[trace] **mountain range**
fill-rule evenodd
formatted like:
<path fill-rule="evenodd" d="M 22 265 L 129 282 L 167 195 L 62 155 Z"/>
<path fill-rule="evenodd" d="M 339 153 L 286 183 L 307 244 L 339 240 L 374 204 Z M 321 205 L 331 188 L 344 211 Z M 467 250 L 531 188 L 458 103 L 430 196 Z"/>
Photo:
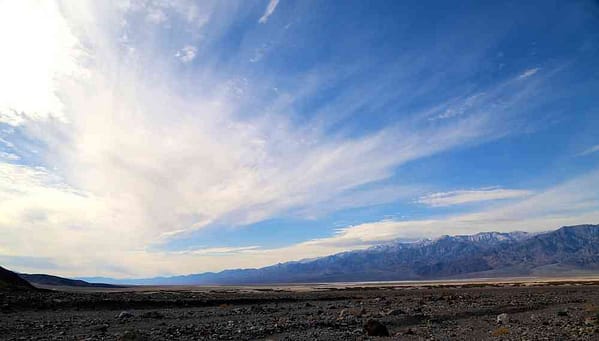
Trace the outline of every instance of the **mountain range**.
<path fill-rule="evenodd" d="M 437 239 L 406 243 L 398 242 L 375 246 L 368 249 L 345 252 L 309 260 L 287 262 L 256 269 L 239 269 L 180 276 L 121 280 L 98 277 L 84 279 L 90 282 L 101 282 L 115 284 L 159 285 L 255 284 L 382 281 L 449 279 L 486 277 L 537 276 L 552 276 L 599 273 L 599 225 L 565 226 L 557 230 L 541 233 L 512 232 L 508 233 L 489 232 L 472 235 L 444 236 Z"/>

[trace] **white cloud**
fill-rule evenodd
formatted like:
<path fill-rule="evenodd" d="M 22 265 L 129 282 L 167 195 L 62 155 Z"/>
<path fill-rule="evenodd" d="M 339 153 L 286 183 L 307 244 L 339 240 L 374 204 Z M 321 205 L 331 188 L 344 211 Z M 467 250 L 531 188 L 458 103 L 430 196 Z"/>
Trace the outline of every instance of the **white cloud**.
<path fill-rule="evenodd" d="M 385 221 L 341 229 L 339 235 L 334 238 L 339 242 L 344 240 L 362 243 L 400 238 L 434 237 L 444 234 L 468 234 L 480 231 L 496 231 L 505 232 L 518 230 L 531 231 L 540 231 L 552 229 L 567 225 L 594 223 L 599 222 L 599 193 L 594 189 L 599 182 L 599 172 L 595 171 L 571 180 L 557 186 L 527 197 L 519 201 L 491 207 L 474 213 L 469 213 L 419 221 Z"/>
<path fill-rule="evenodd" d="M 595 145 L 585 150 L 578 154 L 576 155 L 580 156 L 583 156 L 598 152 L 599 152 L 599 145 Z"/>
<path fill-rule="evenodd" d="M 236 254 L 215 256 L 197 255 L 198 259 L 184 261 L 188 254 L 180 254 L 182 264 L 190 264 L 197 262 L 215 265 L 203 267 L 201 271 L 212 271 L 227 268 L 241 268 L 265 266 L 279 262 L 324 256 L 349 250 L 362 249 L 385 242 L 399 239 L 408 240 L 437 237 L 448 234 L 471 234 L 483 231 L 497 231 L 501 232 L 522 231 L 537 232 L 550 230 L 569 225 L 595 223 L 599 222 L 599 194 L 594 189 L 599 181 L 599 171 L 594 171 L 518 201 L 484 209 L 478 212 L 454 215 L 422 220 L 386 220 L 341 228 L 331 237 L 315 239 L 279 248 L 267 249 L 251 247 L 247 250 L 239 250 L 243 255 Z M 188 268 L 184 267 L 177 273 L 185 273 Z M 161 254 L 167 259 L 170 254 Z M 151 257 L 160 257 L 158 255 L 145 255 Z M 199 271 L 192 267 L 191 271 Z"/>
<path fill-rule="evenodd" d="M 14 144 L 11 142 L 1 137 L 0 138 L 0 143 L 4 144 L 6 147 L 10 148 L 14 148 Z"/>
<path fill-rule="evenodd" d="M 263 24 L 267 22 L 268 18 L 272 15 L 276 8 L 279 2 L 279 0 L 270 0 L 265 10 L 265 11 L 261 18 L 260 16 L 259 23 Z"/>
<path fill-rule="evenodd" d="M 297 124 L 293 102 L 320 91 L 318 84 L 330 81 L 321 73 L 290 91 L 281 90 L 273 98 L 272 85 L 265 79 L 236 80 L 218 73 L 218 68 L 194 69 L 193 77 L 182 77 L 171 69 L 160 44 L 150 38 L 142 42 L 128 41 L 139 52 L 133 55 L 122 47 L 123 21 L 128 11 L 145 11 L 131 6 L 114 9 L 108 3 L 75 1 L 50 10 L 26 7 L 0 11 L 14 25 L 0 31 L 10 35 L 3 42 L 13 63 L 1 65 L 17 83 L 14 90 L 5 78 L 1 78 L 3 105 L 13 109 L 2 111 L 1 121 L 21 127 L 28 138 L 44 146 L 39 162 L 47 168 L 0 163 L 0 226 L 3 254 L 13 256 L 35 255 L 59 263 L 62 274 L 144 275 L 194 272 L 234 267 L 266 265 L 274 262 L 327 254 L 353 247 L 363 247 L 381 236 L 353 241 L 349 229 L 330 239 L 311 241 L 280 249 L 214 249 L 181 254 L 147 250 L 166 239 L 216 223 L 242 225 L 278 216 L 312 217 L 339 209 L 388 202 L 414 192 L 409 186 L 378 187 L 373 184 L 390 178 L 396 168 L 408 162 L 449 149 L 502 135 L 498 122 L 506 119 L 492 110 L 479 110 L 501 95 L 490 91 L 487 98 L 471 102 L 459 119 L 433 123 L 418 117 L 358 137 L 323 133 L 327 128 L 315 123 Z M 358 90 L 345 93 L 322 110 L 339 113 L 351 112 L 374 97 Z M 138 33 L 146 33 L 158 28 L 141 20 Z M 56 36 L 32 28 L 37 19 Z M 278 2 L 271 2 L 265 13 L 264 22 L 272 14 Z M 85 61 L 78 58 L 80 42 L 85 42 Z M 176 56 L 193 60 L 196 50 Z M 388 238 L 402 234 L 389 227 Z M 22 36 L 15 35 L 13 26 L 24 29 Z M 28 52 L 22 59 L 15 51 L 21 48 Z M 184 17 L 198 30 L 195 19 Z M 507 96 L 502 103 L 518 103 Z M 110 268 L 106 264 L 122 264 L 122 268 Z M 243 252 L 244 258 L 226 254 Z M 20 140 L 10 141 L 18 149 Z M 22 75 L 27 83 L 18 83 Z"/>
<path fill-rule="evenodd" d="M 0 196 L 0 230 L 12 256 L 31 255 L 52 259 L 69 271 L 107 270 L 105 264 L 122 262 L 127 271 L 150 272 L 169 271 L 178 256 L 167 261 L 140 263 L 141 258 L 158 257 L 143 251 L 148 246 L 216 222 L 242 225 L 284 214 L 310 216 L 362 204 L 375 193 L 363 188 L 357 198 L 347 199 L 358 188 L 389 177 L 398 165 L 470 141 L 484 133 L 485 122 L 464 120 L 450 125 L 420 129 L 398 126 L 357 138 L 327 137 L 314 125 L 299 126 L 278 112 L 291 112 L 293 108 L 279 97 L 272 99 L 243 84 L 243 91 L 230 91 L 229 79 L 210 73 L 201 74 L 184 86 L 195 91 L 185 96 L 179 95 L 179 77 L 157 60 L 162 48 L 143 41 L 143 55 L 132 55 L 123 50 L 119 38 L 123 35 L 119 10 L 105 9 L 94 2 L 65 3 L 64 11 L 49 19 L 77 29 L 78 38 L 89 43 L 89 60 L 74 67 L 86 70 L 51 86 L 50 92 L 58 98 L 63 120 L 25 120 L 21 122 L 28 137 L 44 146 L 41 162 L 48 165 L 43 171 L 32 166 L 2 164 L 4 181 Z M 46 61 L 34 59 L 13 67 L 24 69 Z M 265 98 L 263 103 L 248 105 L 248 99 Z M 50 40 L 53 49 L 63 49 L 59 42 Z M 393 192 L 376 199 L 398 197 Z M 191 53 L 179 55 L 190 60 Z M 178 270 L 193 267 L 181 264 Z M 72 61 L 71 54 L 60 57 Z M 88 249 L 101 250 L 90 255 Z M 248 110 L 260 112 L 249 116 Z M 23 111 L 29 116 L 26 102 Z M 20 111 L 20 101 L 14 104 Z"/>
<path fill-rule="evenodd" d="M 179 18 L 188 23 L 193 24 L 197 27 L 201 27 L 206 21 L 206 15 L 210 16 L 211 8 L 215 3 L 208 1 L 200 2 L 193 0 L 171 0 L 129 1 L 121 1 L 116 3 L 116 7 L 119 9 L 119 13 L 140 13 L 147 23 L 156 24 L 163 24 L 167 27 L 170 20 Z M 103 7 L 96 7 L 97 10 Z"/>
<path fill-rule="evenodd" d="M 165 12 L 162 9 L 158 8 L 149 8 L 147 9 L 146 20 L 147 20 L 152 23 L 157 24 L 163 23 L 167 20 L 167 16 Z"/>
<path fill-rule="evenodd" d="M 482 188 L 484 189 L 470 190 L 461 190 L 446 192 L 433 193 L 420 197 L 417 202 L 431 206 L 436 207 L 456 205 L 475 202 L 494 200 L 518 198 L 531 195 L 532 191 L 512 189 L 492 188 Z"/>
<path fill-rule="evenodd" d="M 599 172 L 593 172 L 515 202 L 484 209 L 478 212 L 418 220 L 387 220 L 340 228 L 335 235 L 278 248 L 267 249 L 256 246 L 226 247 L 212 247 L 181 251 L 166 252 L 145 250 L 143 243 L 134 236 L 143 234 L 144 228 L 131 231 L 125 218 L 132 213 L 128 210 L 121 212 L 122 217 L 107 218 L 107 213 L 117 214 L 89 194 L 80 193 L 59 182 L 45 171 L 12 165 L 3 165 L 0 169 L 0 203 L 0 224 L 5 236 L 2 253 L 6 256 L 19 256 L 24 251 L 52 261 L 57 265 L 57 273 L 65 275 L 103 275 L 131 277 L 216 271 L 228 268 L 260 267 L 284 261 L 316 257 L 354 249 L 360 249 L 395 239 L 433 238 L 446 234 L 468 234 L 484 231 L 542 231 L 573 224 L 592 223 L 599 221 L 599 195 L 594 189 L 599 181 Z M 122 269 L 110 269 L 101 264 L 107 263 L 122 264 Z M 65 250 L 81 255 L 75 259 L 65 254 Z M 40 269 L 30 265 L 19 269 L 32 271 Z M 90 247 L 95 250 L 93 257 L 86 256 Z"/>
<path fill-rule="evenodd" d="M 520 79 L 525 79 L 532 76 L 537 73 L 540 69 L 541 68 L 534 68 L 526 70 L 525 71 L 517 77 Z"/>
<path fill-rule="evenodd" d="M 60 12 L 57 4 L 52 1 L 24 1 L 0 1 L 0 41 L 2 52 L 2 60 L 0 67 L 0 122 L 15 126 L 30 120 L 39 120 L 51 118 L 64 119 L 63 106 L 56 93 L 62 78 L 81 72 L 76 61 L 83 53 Z"/>
<path fill-rule="evenodd" d="M 20 157 L 18 155 L 11 153 L 0 151 L 0 159 L 3 159 L 11 161 L 15 161 L 20 159 Z"/>
<path fill-rule="evenodd" d="M 197 51 L 196 47 L 190 45 L 186 45 L 178 51 L 177 52 L 175 56 L 180 59 L 182 63 L 188 63 L 192 61 L 195 59 Z"/>

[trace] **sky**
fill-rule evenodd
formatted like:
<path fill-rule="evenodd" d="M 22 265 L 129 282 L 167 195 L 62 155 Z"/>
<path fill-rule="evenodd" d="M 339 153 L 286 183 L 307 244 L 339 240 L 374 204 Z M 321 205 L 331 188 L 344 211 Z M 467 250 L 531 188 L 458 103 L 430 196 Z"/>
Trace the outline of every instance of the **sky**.
<path fill-rule="evenodd" d="M 595 1 L 318 1 L 264 0 L 230 1 L 152 0 L 70 1 L 0 0 L 0 264 L 16 271 L 71 276 L 149 277 L 262 266 L 368 247 L 382 243 L 488 231 L 546 231 L 569 225 L 599 222 L 599 4 Z"/>

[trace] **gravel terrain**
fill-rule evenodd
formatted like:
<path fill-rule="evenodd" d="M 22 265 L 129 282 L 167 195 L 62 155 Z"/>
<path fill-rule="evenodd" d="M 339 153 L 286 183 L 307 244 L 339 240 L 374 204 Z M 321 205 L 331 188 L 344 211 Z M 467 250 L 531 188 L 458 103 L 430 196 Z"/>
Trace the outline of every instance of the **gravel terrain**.
<path fill-rule="evenodd" d="M 479 284 L 440 286 L 340 286 L 173 288 L 135 288 L 130 291 L 94 292 L 48 290 L 33 292 L 0 292 L 0 339 L 13 340 L 370 340 L 599 340 L 599 282 L 516 284 Z"/>

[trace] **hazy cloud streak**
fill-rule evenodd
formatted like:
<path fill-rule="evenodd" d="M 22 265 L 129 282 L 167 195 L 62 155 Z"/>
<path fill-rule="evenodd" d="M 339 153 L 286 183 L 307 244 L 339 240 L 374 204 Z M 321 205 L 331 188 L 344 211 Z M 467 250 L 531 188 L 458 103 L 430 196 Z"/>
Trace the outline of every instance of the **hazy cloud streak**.
<path fill-rule="evenodd" d="M 576 155 L 580 156 L 583 156 L 598 152 L 599 152 L 599 145 L 595 145 L 585 150 L 578 154 Z"/>
<path fill-rule="evenodd" d="M 423 196 L 416 202 L 434 207 L 438 207 L 456 205 L 475 202 L 494 200 L 519 198 L 520 197 L 532 195 L 532 192 L 527 190 L 506 189 L 498 188 L 490 188 L 486 189 L 473 190 L 459 190 L 455 191 L 434 193 Z"/>

